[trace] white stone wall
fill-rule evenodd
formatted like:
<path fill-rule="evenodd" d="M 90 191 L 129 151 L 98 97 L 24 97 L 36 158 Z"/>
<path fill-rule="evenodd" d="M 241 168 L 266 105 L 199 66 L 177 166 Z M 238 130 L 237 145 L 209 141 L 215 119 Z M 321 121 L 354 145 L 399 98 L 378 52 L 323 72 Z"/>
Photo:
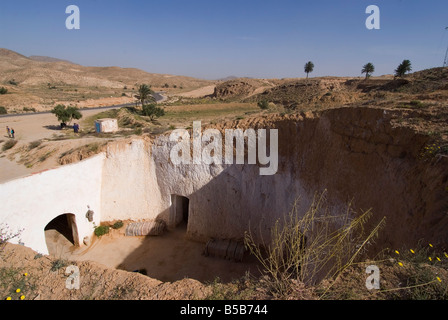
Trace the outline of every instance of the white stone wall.
<path fill-rule="evenodd" d="M 103 172 L 103 181 L 101 189 L 102 205 L 102 221 L 109 221 L 129 219 L 134 220 L 142 220 L 155 219 L 159 213 L 163 211 L 165 207 L 155 177 L 156 168 L 151 156 L 151 149 L 148 141 L 136 139 L 131 142 L 118 142 L 113 144 L 109 144 L 107 152 L 107 157 L 104 163 Z"/>
<path fill-rule="evenodd" d="M 162 136 L 152 143 L 143 139 L 116 142 L 109 144 L 106 152 L 85 161 L 0 185 L 0 201 L 3 209 L 0 213 L 0 222 L 6 222 L 11 228 L 24 228 L 22 235 L 22 243 L 42 253 L 47 253 L 44 232 L 45 226 L 53 219 L 62 214 L 75 213 L 80 245 L 86 236 L 92 236 L 94 224 L 88 222 L 85 216 L 89 206 L 95 213 L 94 217 L 96 226 L 102 221 L 127 220 L 151 220 L 160 218 L 166 221 L 169 227 L 175 227 L 175 221 L 171 207 L 171 195 L 187 196 L 190 201 L 188 227 L 188 237 L 205 242 L 209 237 L 242 239 L 245 231 L 251 228 L 256 235 L 269 236 L 270 228 L 276 219 L 288 213 L 297 195 L 302 195 L 304 200 L 308 199 L 299 181 L 293 178 L 287 170 L 272 176 L 261 176 L 257 165 L 174 165 L 169 158 L 171 145 L 167 137 Z"/>
<path fill-rule="evenodd" d="M 101 198 L 102 170 L 105 154 L 101 154 L 80 163 L 66 166 L 5 183 L 0 185 L 0 202 L 1 206 L 0 217 L 0 224 L 7 224 L 11 231 L 23 230 L 20 237 L 20 242 L 43 254 L 48 254 L 45 238 L 44 229 L 49 222 L 58 216 L 64 214 L 75 214 L 79 238 L 78 243 L 83 244 L 83 238 L 92 236 L 94 229 L 93 223 L 99 225 L 101 217 Z M 95 212 L 93 222 L 89 222 L 85 216 L 89 208 Z M 14 239 L 13 243 L 18 243 L 19 239 Z"/>
<path fill-rule="evenodd" d="M 152 162 L 154 162 L 157 185 L 162 202 L 162 209 L 159 216 L 165 220 L 169 225 L 173 220 L 169 209 L 171 205 L 171 195 L 175 194 L 189 198 L 190 202 L 188 228 L 188 236 L 198 241 L 206 241 L 212 237 L 228 239 L 240 239 L 249 228 L 254 231 L 256 240 L 269 240 L 270 229 L 277 219 L 289 213 L 295 200 L 300 195 L 302 199 L 301 206 L 305 208 L 309 205 L 311 199 L 299 180 L 293 177 L 289 170 L 284 170 L 275 175 L 269 176 L 261 176 L 258 165 L 207 165 L 203 164 L 175 165 L 169 159 L 170 150 L 173 144 L 169 142 L 167 137 L 160 136 L 156 141 L 152 149 Z M 284 159 L 280 159 L 284 163 L 291 163 Z"/>

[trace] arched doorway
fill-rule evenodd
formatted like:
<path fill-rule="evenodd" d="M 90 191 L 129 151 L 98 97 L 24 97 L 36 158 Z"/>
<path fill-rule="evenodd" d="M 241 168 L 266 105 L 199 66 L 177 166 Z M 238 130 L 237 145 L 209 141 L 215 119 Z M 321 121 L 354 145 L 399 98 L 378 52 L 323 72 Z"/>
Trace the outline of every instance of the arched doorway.
<path fill-rule="evenodd" d="M 46 242 L 49 254 L 54 255 L 59 257 L 74 247 L 79 245 L 79 240 L 77 227 L 76 222 L 76 218 L 74 214 L 62 214 L 49 222 L 44 229 Z"/>

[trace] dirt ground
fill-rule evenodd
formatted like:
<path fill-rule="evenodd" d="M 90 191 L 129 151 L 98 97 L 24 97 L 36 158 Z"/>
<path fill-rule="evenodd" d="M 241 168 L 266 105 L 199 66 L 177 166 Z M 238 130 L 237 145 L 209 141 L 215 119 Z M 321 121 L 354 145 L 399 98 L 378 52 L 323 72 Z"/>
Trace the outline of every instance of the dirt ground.
<path fill-rule="evenodd" d="M 44 114 L 34 114 L 5 117 L 0 117 L 0 141 L 6 141 L 9 139 L 6 131 L 6 127 L 13 128 L 16 132 L 15 137 L 18 142 L 14 149 L 24 146 L 34 141 L 50 139 L 61 133 L 58 129 L 59 124 L 55 116 L 49 112 Z M 29 167 L 19 163 L 19 155 L 12 156 L 12 158 L 3 153 L 0 157 L 0 183 L 32 174 L 57 167 L 58 165 L 55 159 L 50 159 L 41 163 L 37 166 Z M 66 145 L 66 147 L 84 145 L 89 139 L 77 139 L 68 141 L 57 141 L 54 145 Z M 84 119 L 101 111 L 95 110 L 81 110 Z"/>
<path fill-rule="evenodd" d="M 216 86 L 215 85 L 212 85 L 194 90 L 188 92 L 177 94 L 177 96 L 191 98 L 200 98 L 208 95 L 212 95 L 214 92 Z"/>
<path fill-rule="evenodd" d="M 162 236 L 125 236 L 126 225 L 118 230 L 111 229 L 110 233 L 99 238 L 96 237 L 89 247 L 75 248 L 70 241 L 56 230 L 46 230 L 47 245 L 55 258 L 73 261 L 93 261 L 112 269 L 131 271 L 141 271 L 151 278 L 164 282 L 174 282 L 187 278 L 194 279 L 203 283 L 212 282 L 218 278 L 224 283 L 243 277 L 248 272 L 252 275 L 257 275 L 259 271 L 259 266 L 253 258 L 246 256 L 242 263 L 202 255 L 206 244 L 185 239 L 186 231 L 186 225 L 165 232 Z"/>

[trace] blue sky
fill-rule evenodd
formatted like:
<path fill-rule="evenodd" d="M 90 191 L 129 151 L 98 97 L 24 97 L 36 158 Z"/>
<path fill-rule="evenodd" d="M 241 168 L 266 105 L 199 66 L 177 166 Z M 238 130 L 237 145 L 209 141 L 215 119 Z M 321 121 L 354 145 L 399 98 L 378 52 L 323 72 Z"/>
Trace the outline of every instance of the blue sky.
<path fill-rule="evenodd" d="M 390 74 L 403 59 L 410 59 L 415 71 L 442 65 L 448 43 L 448 0 L 315 0 L 311 1 L 289 0 L 266 1 L 262 0 L 190 0 L 151 0 L 145 1 L 125 0 L 54 0 L 48 1 L 16 0 L 2 2 L 0 9 L 0 47 L 10 49 L 25 55 L 45 55 L 69 60 L 87 66 L 114 66 L 139 68 L 149 72 L 191 76 L 206 79 L 215 79 L 231 76 L 246 76 L 258 78 L 304 77 L 303 65 L 308 61 L 314 61 L 315 70 L 310 76 L 361 76 L 360 71 L 365 63 L 372 62 L 376 68 L 375 75 Z M 77 5 L 80 10 L 81 30 L 67 30 L 65 26 L 66 15 L 65 10 L 68 5 Z M 368 5 L 377 5 L 381 11 L 381 30 L 369 30 L 364 26 L 368 16 L 365 12 Z"/>

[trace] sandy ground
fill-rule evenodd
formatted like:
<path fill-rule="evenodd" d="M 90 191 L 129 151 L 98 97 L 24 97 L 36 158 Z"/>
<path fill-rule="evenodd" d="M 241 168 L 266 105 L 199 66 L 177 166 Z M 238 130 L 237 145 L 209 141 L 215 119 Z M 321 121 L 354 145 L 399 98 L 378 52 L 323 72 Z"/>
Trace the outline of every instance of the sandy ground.
<path fill-rule="evenodd" d="M 214 85 L 210 85 L 212 86 L 208 86 L 201 88 L 188 92 L 177 94 L 177 96 L 179 96 L 189 98 L 200 98 L 209 95 L 213 94 L 216 86 Z"/>
<path fill-rule="evenodd" d="M 6 141 L 8 139 L 6 127 L 13 128 L 16 132 L 15 137 L 18 143 L 14 149 L 27 144 L 31 142 L 43 139 L 51 139 L 55 135 L 60 134 L 59 130 L 54 130 L 60 125 L 54 115 L 50 113 L 44 114 L 31 114 L 18 116 L 0 117 L 0 140 Z M 0 158 L 0 183 L 8 181 L 13 179 L 23 177 L 38 172 L 56 167 L 58 165 L 51 161 L 45 163 L 37 168 L 28 168 L 22 164 L 19 164 L 9 159 L 4 154 Z M 81 110 L 84 119 L 90 116 L 101 112 L 101 110 Z M 83 144 L 82 138 L 68 143 L 77 144 Z"/>
<path fill-rule="evenodd" d="M 213 257 L 207 257 L 202 254 L 206 244 L 192 241 L 186 239 L 186 226 L 181 226 L 176 229 L 168 231 L 161 236 L 143 237 L 130 237 L 124 235 L 124 226 L 121 231 L 112 229 L 110 234 L 95 239 L 89 247 L 75 248 L 70 241 L 54 229 L 46 231 L 47 244 L 54 257 L 78 261 L 93 261 L 111 268 L 131 271 L 144 270 L 149 277 L 165 282 L 174 282 L 185 278 L 189 278 L 204 282 L 211 282 L 218 278 L 223 282 L 227 282 L 244 277 L 247 271 L 253 276 L 259 274 L 259 267 L 254 258 L 246 256 L 243 262 L 235 262 Z"/>

